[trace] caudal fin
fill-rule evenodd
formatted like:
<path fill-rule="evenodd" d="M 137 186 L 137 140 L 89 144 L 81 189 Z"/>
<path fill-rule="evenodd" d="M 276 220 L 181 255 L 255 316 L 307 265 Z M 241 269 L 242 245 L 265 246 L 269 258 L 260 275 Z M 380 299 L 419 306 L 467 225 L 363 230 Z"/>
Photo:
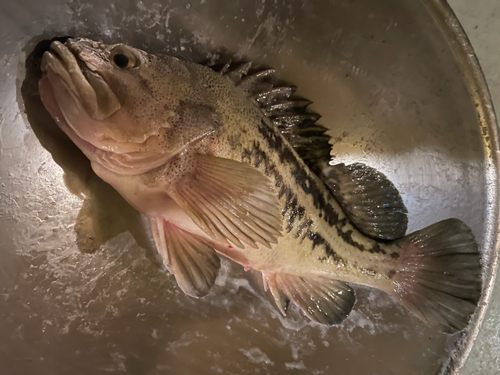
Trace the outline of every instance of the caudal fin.
<path fill-rule="evenodd" d="M 468 226 L 458 219 L 449 219 L 437 223 L 407 236 L 394 243 L 401 248 L 398 271 L 392 276 L 395 287 L 392 293 L 402 304 L 428 325 L 447 333 L 455 333 L 465 328 L 480 299 L 482 286 L 480 256 L 475 238 Z"/>

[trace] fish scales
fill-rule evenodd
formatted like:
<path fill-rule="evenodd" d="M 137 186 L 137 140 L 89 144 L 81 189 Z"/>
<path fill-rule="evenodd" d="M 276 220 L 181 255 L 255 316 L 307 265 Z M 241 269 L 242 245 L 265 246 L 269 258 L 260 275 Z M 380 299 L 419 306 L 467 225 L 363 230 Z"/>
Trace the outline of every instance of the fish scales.
<path fill-rule="evenodd" d="M 222 142 L 219 146 L 221 156 L 248 162 L 274 180 L 281 203 L 284 222 L 294 228 L 290 233 L 297 244 L 292 251 L 299 252 L 296 248 L 309 255 L 307 259 L 320 262 L 325 256 L 333 261 L 332 266 L 338 269 L 339 265 L 362 273 L 365 268 L 377 268 L 376 264 L 358 265 L 358 262 L 371 261 L 361 254 L 359 260 L 354 262 L 344 260 L 340 252 L 352 255 L 353 250 L 371 249 L 379 245 L 376 242 L 363 236 L 351 225 L 342 211 L 317 177 L 313 175 L 277 130 L 262 114 L 258 108 L 250 103 L 251 108 L 241 111 L 237 104 L 248 107 L 247 99 L 242 92 L 230 86 L 231 90 L 223 91 L 233 99 L 224 101 L 225 105 L 221 109 L 222 117 L 226 117 L 228 122 L 235 121 L 234 131 L 241 133 L 240 143 L 234 147 L 224 147 L 231 142 Z M 308 208 L 300 206 L 299 212 L 304 211 L 303 218 L 294 225 L 291 220 L 290 210 L 294 201 L 303 202 Z M 262 249 L 262 265 L 253 264 L 259 269 L 266 269 L 270 263 L 266 260 L 268 250 Z M 229 129 L 225 131 L 226 138 L 231 138 L 233 132 Z M 297 267 L 304 267 L 303 259 Z M 241 112 L 240 117 L 233 117 L 237 112 Z M 397 249 L 388 249 L 390 254 Z M 251 148 L 244 147 L 251 143 Z M 283 246 L 279 242 L 276 247 Z M 339 236 L 333 235 L 334 230 Z"/>
<path fill-rule="evenodd" d="M 339 324 L 348 316 L 355 303 L 355 294 L 350 284 L 366 285 L 386 292 L 424 322 L 444 332 L 453 333 L 465 328 L 479 301 L 482 287 L 480 253 L 473 234 L 464 222 L 451 218 L 405 236 L 407 225 L 406 208 L 397 189 L 383 174 L 363 164 L 329 165 L 329 138 L 324 127 L 315 123 L 321 116 L 306 109 L 311 101 L 295 96 L 295 86 L 280 86 L 272 68 L 251 72 L 252 63 L 246 63 L 233 70 L 228 63 L 219 74 L 207 67 L 167 56 L 149 54 L 121 43 L 108 45 L 85 39 L 69 39 L 64 44 L 54 40 L 40 63 L 43 73 L 39 85 L 42 101 L 58 125 L 89 159 L 96 174 L 111 185 L 134 207 L 149 218 L 157 249 L 166 267 L 173 273 L 180 288 L 188 295 L 199 298 L 209 293 L 220 270 L 219 255 L 226 256 L 246 268 L 261 271 L 265 289 L 269 291 L 281 312 L 285 313 L 289 302 L 296 304 L 308 318 L 321 324 Z"/>

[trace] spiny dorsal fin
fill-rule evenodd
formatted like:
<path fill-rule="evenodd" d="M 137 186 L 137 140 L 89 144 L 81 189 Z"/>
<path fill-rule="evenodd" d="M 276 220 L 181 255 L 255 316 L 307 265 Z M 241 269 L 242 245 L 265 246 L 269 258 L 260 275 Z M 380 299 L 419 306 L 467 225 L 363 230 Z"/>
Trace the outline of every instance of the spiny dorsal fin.
<path fill-rule="evenodd" d="M 228 76 L 235 84 L 250 95 L 256 102 L 265 114 L 278 128 L 283 136 L 288 141 L 310 169 L 319 175 L 322 164 L 329 160 L 331 148 L 329 135 L 326 128 L 316 123 L 321 116 L 307 109 L 311 101 L 294 95 L 296 87 L 279 80 L 275 74 L 275 70 L 270 68 L 252 69 L 252 63 L 248 62 L 234 66 L 227 64 L 220 70 L 221 74 Z"/>

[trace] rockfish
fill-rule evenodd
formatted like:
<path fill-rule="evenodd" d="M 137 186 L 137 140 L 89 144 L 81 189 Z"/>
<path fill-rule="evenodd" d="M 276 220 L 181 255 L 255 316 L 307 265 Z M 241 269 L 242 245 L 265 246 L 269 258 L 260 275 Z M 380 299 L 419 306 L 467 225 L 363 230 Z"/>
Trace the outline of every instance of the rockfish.
<path fill-rule="evenodd" d="M 183 291 L 194 298 L 206 295 L 215 282 L 220 266 L 220 253 L 246 268 L 261 271 L 266 290 L 270 291 L 279 309 L 284 313 L 291 300 L 312 320 L 326 325 L 338 324 L 347 317 L 355 302 L 355 293 L 349 284 L 360 284 L 385 291 L 427 324 L 450 334 L 465 328 L 481 296 L 481 267 L 478 246 L 470 229 L 459 219 L 448 219 L 406 236 L 407 211 L 395 187 L 383 174 L 363 164 L 329 165 L 329 144 L 325 129 L 315 123 L 319 116 L 305 109 L 310 102 L 293 95 L 294 87 L 278 85 L 270 68 L 248 75 L 248 63 L 233 71 L 228 64 L 220 73 L 209 67 L 162 55 L 152 55 L 124 44 L 107 45 L 87 39 L 69 39 L 64 44 L 54 40 L 42 60 L 39 88 L 43 104 L 60 127 L 88 158 L 96 174 L 112 186 L 134 207 L 149 218 L 159 254 Z"/>

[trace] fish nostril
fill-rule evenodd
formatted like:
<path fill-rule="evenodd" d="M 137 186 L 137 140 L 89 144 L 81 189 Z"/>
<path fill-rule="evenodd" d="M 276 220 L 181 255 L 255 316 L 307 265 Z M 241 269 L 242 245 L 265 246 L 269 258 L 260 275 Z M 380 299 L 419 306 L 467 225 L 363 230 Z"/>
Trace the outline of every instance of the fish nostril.
<path fill-rule="evenodd" d="M 54 38 L 53 41 L 57 41 L 56 40 L 64 44 L 67 42 L 72 40 L 74 38 L 70 36 L 64 36 L 62 37 Z"/>

